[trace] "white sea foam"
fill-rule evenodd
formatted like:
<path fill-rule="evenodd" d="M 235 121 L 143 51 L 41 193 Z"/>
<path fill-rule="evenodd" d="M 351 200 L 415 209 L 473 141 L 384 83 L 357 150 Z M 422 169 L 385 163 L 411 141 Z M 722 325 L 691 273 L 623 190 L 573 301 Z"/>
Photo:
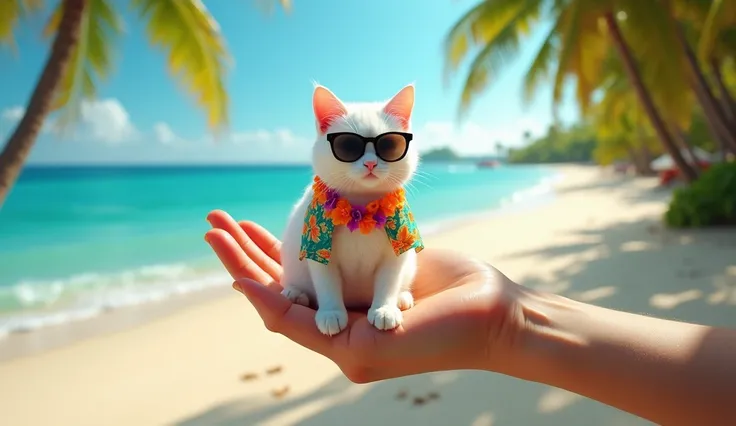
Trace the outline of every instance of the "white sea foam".
<path fill-rule="evenodd" d="M 109 310 L 164 301 L 172 297 L 210 288 L 230 285 L 231 277 L 219 264 L 211 264 L 207 267 L 194 267 L 185 263 L 176 264 L 150 265 L 136 269 L 107 274 L 93 272 L 77 274 L 68 278 L 43 281 L 24 280 L 6 288 L 0 288 L 0 299 L 6 305 L 15 305 L 21 309 L 0 316 L 0 338 L 19 332 L 28 332 L 45 327 L 93 318 Z M 515 192 L 501 201 L 500 207 L 491 211 L 482 211 L 429 222 L 421 224 L 422 234 L 426 236 L 450 228 L 455 224 L 486 217 L 490 214 L 502 214 L 512 209 L 529 207 L 548 198 L 553 193 L 554 185 L 562 179 L 561 174 L 542 179 L 537 185 Z"/>
<path fill-rule="evenodd" d="M 489 210 L 484 210 L 458 215 L 454 215 L 448 218 L 430 221 L 420 224 L 422 235 L 427 236 L 450 229 L 454 226 L 472 221 L 486 218 L 490 215 L 508 213 L 517 209 L 523 209 L 530 208 L 550 200 L 554 193 L 554 187 L 565 177 L 561 174 L 556 174 L 541 179 L 539 183 L 530 187 L 514 192 L 511 195 L 500 200 L 500 205 L 496 208 Z"/>
<path fill-rule="evenodd" d="M 28 332 L 45 327 L 92 318 L 106 311 L 119 308 L 163 301 L 177 295 L 181 295 L 214 287 L 230 285 L 231 280 L 228 274 L 221 267 L 208 269 L 195 269 L 185 264 L 179 264 L 146 266 L 138 269 L 109 274 L 85 273 L 72 276 L 65 280 L 35 281 L 23 281 L 11 287 L 0 290 L 0 297 L 6 301 L 14 301 L 22 310 L 0 316 L 0 338 L 14 332 Z"/>

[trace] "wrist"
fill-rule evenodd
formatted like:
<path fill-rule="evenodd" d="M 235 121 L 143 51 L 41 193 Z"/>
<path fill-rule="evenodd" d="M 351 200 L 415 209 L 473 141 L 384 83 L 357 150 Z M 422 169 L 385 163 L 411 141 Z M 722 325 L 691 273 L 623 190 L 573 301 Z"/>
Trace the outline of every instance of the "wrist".
<path fill-rule="evenodd" d="M 590 345 L 589 337 L 584 332 L 583 328 L 571 327 L 571 325 L 589 323 L 591 314 L 589 310 L 590 306 L 555 294 L 538 292 L 522 286 L 518 286 L 510 292 L 507 317 L 491 347 L 501 347 L 506 349 L 498 351 L 489 351 L 485 369 L 491 371 L 531 381 L 555 385 L 555 379 L 551 374 L 557 374 L 569 365 L 569 360 L 583 351 Z"/>

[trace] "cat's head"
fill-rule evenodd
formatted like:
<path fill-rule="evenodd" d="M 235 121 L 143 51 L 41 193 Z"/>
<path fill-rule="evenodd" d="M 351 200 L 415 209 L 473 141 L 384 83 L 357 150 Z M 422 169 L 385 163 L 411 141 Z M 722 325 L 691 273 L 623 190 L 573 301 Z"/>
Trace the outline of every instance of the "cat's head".
<path fill-rule="evenodd" d="M 410 120 L 414 104 L 414 85 L 407 85 L 388 101 L 373 103 L 344 103 L 324 86 L 316 86 L 313 95 L 313 107 L 317 128 L 317 137 L 313 150 L 313 165 L 315 173 L 329 186 L 341 192 L 352 193 L 387 193 L 399 188 L 409 181 L 416 170 L 419 160 L 418 151 L 410 133 L 411 129 Z M 362 147 L 347 152 L 351 157 L 347 159 L 345 152 L 340 152 L 340 139 L 329 141 L 328 135 L 342 132 L 353 133 L 365 137 L 375 137 L 389 133 L 388 137 L 378 142 L 381 147 L 377 156 L 376 143 L 368 143 L 364 152 L 361 156 Z M 404 133 L 409 140 L 405 155 L 396 161 L 399 156 L 404 139 Z M 333 145 L 338 152 L 333 152 Z"/>

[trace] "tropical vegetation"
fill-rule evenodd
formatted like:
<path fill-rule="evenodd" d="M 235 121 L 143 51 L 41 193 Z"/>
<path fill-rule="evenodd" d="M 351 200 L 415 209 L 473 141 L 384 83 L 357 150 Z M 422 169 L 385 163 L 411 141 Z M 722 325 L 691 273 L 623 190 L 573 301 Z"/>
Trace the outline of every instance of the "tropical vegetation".
<path fill-rule="evenodd" d="M 649 160 L 657 153 L 669 153 L 685 182 L 694 182 L 702 172 L 690 155 L 694 145 L 706 146 L 721 153 L 723 159 L 736 154 L 736 104 L 734 97 L 736 74 L 736 1 L 722 0 L 486 0 L 478 3 L 459 19 L 447 34 L 445 42 L 446 74 L 452 77 L 465 62 L 470 63 L 460 98 L 459 117 L 463 117 L 476 99 L 519 52 L 521 43 L 533 30 L 545 30 L 545 37 L 524 77 L 524 97 L 528 102 L 543 84 L 551 83 L 555 111 L 560 104 L 567 84 L 572 85 L 583 120 L 591 126 L 592 157 L 603 164 L 626 158 L 643 174 L 650 173 Z M 561 161 L 574 157 L 564 153 L 566 145 L 580 155 L 580 147 L 558 135 L 549 135 L 510 155 L 510 159 L 518 161 Z"/>
<path fill-rule="evenodd" d="M 94 98 L 99 84 L 113 69 L 115 44 L 122 34 L 123 24 L 120 13 L 121 2 L 110 0 L 59 0 L 44 30 L 44 36 L 53 39 L 47 60 L 25 109 L 25 113 L 10 136 L 0 155 L 0 207 L 7 196 L 22 168 L 48 115 L 55 112 L 59 115 L 55 123 L 57 128 L 63 129 L 77 122 L 83 100 Z M 230 63 L 229 53 L 217 23 L 200 0 L 129 0 L 125 3 L 147 24 L 147 35 L 152 45 L 164 51 L 167 56 L 170 72 L 179 79 L 181 85 L 196 101 L 206 114 L 208 126 L 214 131 L 219 131 L 229 123 L 229 101 L 224 78 Z M 45 0 L 1 0 L 0 5 L 0 44 L 15 48 L 14 32 L 23 19 L 45 10 Z M 287 11 L 291 4 L 290 0 L 278 0 Z M 269 1 L 264 4 L 272 7 L 274 3 Z"/>
<path fill-rule="evenodd" d="M 676 189 L 669 207 L 664 216 L 665 222 L 668 226 L 676 228 L 687 228 L 691 227 L 736 225 L 736 162 L 729 162 L 715 165 L 703 173 L 699 179 L 689 186 Z"/>

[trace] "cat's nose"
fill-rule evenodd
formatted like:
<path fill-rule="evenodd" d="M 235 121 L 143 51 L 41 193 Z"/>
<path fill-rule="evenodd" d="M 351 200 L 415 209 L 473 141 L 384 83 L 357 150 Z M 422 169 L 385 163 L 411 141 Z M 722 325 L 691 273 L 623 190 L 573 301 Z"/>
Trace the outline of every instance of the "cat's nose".
<path fill-rule="evenodd" d="M 366 160 L 365 162 L 364 160 L 364 165 L 368 170 L 370 172 L 374 171 L 373 170 L 377 165 L 377 161 L 371 160 Z"/>

